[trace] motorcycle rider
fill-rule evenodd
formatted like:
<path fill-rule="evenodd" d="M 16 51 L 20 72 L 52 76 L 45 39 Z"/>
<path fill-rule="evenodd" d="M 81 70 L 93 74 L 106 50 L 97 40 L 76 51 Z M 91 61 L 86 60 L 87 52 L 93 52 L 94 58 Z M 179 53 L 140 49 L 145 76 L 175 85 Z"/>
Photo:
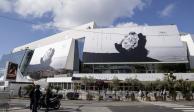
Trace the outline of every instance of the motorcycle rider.
<path fill-rule="evenodd" d="M 46 95 L 45 93 L 45 97 L 46 103 L 45 101 L 46 105 L 46 111 L 44 112 L 48 112 L 49 111 L 50 99 L 52 97 L 52 93 L 50 89 L 51 88 L 47 88 Z"/>

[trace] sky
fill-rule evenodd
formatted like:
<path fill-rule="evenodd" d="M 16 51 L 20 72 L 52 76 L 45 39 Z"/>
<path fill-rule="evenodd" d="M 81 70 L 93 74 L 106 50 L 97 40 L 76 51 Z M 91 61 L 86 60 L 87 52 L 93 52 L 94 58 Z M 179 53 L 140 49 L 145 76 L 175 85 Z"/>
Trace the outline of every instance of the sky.
<path fill-rule="evenodd" d="M 93 21 L 100 27 L 122 27 L 144 25 L 161 25 L 176 24 L 180 32 L 185 32 L 189 33 L 194 34 L 194 13 L 191 11 L 194 11 L 194 0 L 0 0 L 0 57 L 4 54 L 10 53 L 13 48 L 32 42 L 63 31 L 67 30 L 66 27 L 70 28 Z"/>

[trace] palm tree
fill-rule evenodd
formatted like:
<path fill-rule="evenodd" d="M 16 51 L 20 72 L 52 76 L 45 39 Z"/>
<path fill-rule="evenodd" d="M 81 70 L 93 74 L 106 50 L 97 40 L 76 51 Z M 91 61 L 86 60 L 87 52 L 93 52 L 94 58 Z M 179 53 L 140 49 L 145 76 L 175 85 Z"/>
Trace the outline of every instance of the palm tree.
<path fill-rule="evenodd" d="M 98 89 L 98 96 L 99 94 L 98 99 L 99 101 L 103 99 L 103 98 L 100 94 L 100 89 L 101 91 L 104 87 L 104 81 L 102 80 L 96 80 L 96 85 Z"/>
<path fill-rule="evenodd" d="M 80 87 L 78 84 L 74 84 L 74 92 L 78 92 L 76 91 L 80 89 Z"/>
<path fill-rule="evenodd" d="M 118 78 L 119 77 L 114 76 L 112 80 L 112 85 L 114 92 L 115 90 L 114 96 L 115 94 L 115 101 L 116 99 L 116 95 L 118 94 L 116 94 L 118 90 L 120 81 Z"/>
<path fill-rule="evenodd" d="M 176 76 L 174 76 L 172 72 L 170 73 L 163 74 L 165 75 L 164 81 L 167 81 L 168 83 L 168 85 L 169 93 L 172 98 L 172 100 L 176 101 L 176 95 L 177 97 L 176 89 L 176 85 L 177 79 L 176 81 Z"/>
<path fill-rule="evenodd" d="M 177 89 L 178 87 L 183 95 L 183 98 L 185 98 L 185 100 L 191 100 L 191 94 L 190 94 L 192 90 L 191 87 L 191 82 L 190 82 L 187 80 L 179 79 L 181 80 L 177 80 Z"/>
<path fill-rule="evenodd" d="M 141 82 L 137 79 L 132 79 L 132 83 L 131 81 L 132 85 L 132 90 L 135 91 L 135 87 L 138 87 L 138 89 L 141 84 Z"/>
<path fill-rule="evenodd" d="M 82 77 L 81 80 L 82 84 L 84 84 L 85 88 L 85 92 L 87 89 L 88 81 L 89 83 L 88 77 L 84 76 L 86 77 Z"/>
<path fill-rule="evenodd" d="M 131 100 L 134 101 L 135 101 L 135 95 L 134 90 L 135 92 L 135 87 L 137 87 L 137 89 L 141 89 L 139 88 L 142 87 L 142 83 L 137 79 L 135 79 L 137 78 L 133 79 L 131 83 L 132 83 L 132 91 L 133 91 L 131 95 Z"/>
<path fill-rule="evenodd" d="M 91 76 L 87 77 L 86 76 L 82 78 L 81 77 L 82 82 L 85 86 L 85 90 L 87 90 L 87 98 L 88 100 L 92 100 L 92 97 L 94 96 L 90 95 L 89 91 L 90 87 L 88 90 L 88 85 L 94 84 L 95 83 L 95 79 Z"/>
<path fill-rule="evenodd" d="M 100 96 L 100 90 L 104 88 L 104 81 L 102 80 L 96 80 L 96 85 L 98 89 L 99 94 Z"/>
<path fill-rule="evenodd" d="M 88 79 L 88 84 L 92 85 L 95 84 L 96 80 L 96 79 L 93 78 L 95 77 L 89 76 Z"/>
<path fill-rule="evenodd" d="M 125 78 L 125 82 L 127 85 L 127 89 L 130 90 L 129 88 L 130 88 L 132 84 L 132 80 L 134 79 L 131 78 L 127 78 L 126 80 Z"/>

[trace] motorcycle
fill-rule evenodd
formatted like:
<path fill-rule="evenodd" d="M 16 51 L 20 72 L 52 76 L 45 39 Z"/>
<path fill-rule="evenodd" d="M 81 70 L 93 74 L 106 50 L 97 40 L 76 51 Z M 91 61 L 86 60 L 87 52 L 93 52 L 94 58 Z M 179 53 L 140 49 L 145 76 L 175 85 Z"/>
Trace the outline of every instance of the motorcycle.
<path fill-rule="evenodd" d="M 54 95 L 50 98 L 49 99 L 49 103 L 48 108 L 51 109 L 59 109 L 61 105 L 61 103 L 60 102 L 63 96 L 61 95 L 57 95 L 59 94 L 55 95 Z M 46 96 L 44 94 L 40 99 L 39 106 L 38 105 L 39 110 L 41 108 L 47 108 Z"/>

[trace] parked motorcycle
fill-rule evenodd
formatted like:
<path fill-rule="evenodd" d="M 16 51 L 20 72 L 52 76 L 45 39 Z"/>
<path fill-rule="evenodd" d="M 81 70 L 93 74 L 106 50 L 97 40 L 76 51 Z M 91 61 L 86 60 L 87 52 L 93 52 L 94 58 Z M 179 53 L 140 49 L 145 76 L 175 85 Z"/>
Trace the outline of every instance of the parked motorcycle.
<path fill-rule="evenodd" d="M 49 103 L 48 108 L 53 109 L 59 109 L 61 105 L 61 103 L 60 102 L 63 96 L 58 94 L 54 95 L 48 100 L 50 100 Z M 46 97 L 47 96 L 43 95 L 40 100 L 39 105 L 39 109 L 42 108 L 47 108 L 46 101 Z"/>

